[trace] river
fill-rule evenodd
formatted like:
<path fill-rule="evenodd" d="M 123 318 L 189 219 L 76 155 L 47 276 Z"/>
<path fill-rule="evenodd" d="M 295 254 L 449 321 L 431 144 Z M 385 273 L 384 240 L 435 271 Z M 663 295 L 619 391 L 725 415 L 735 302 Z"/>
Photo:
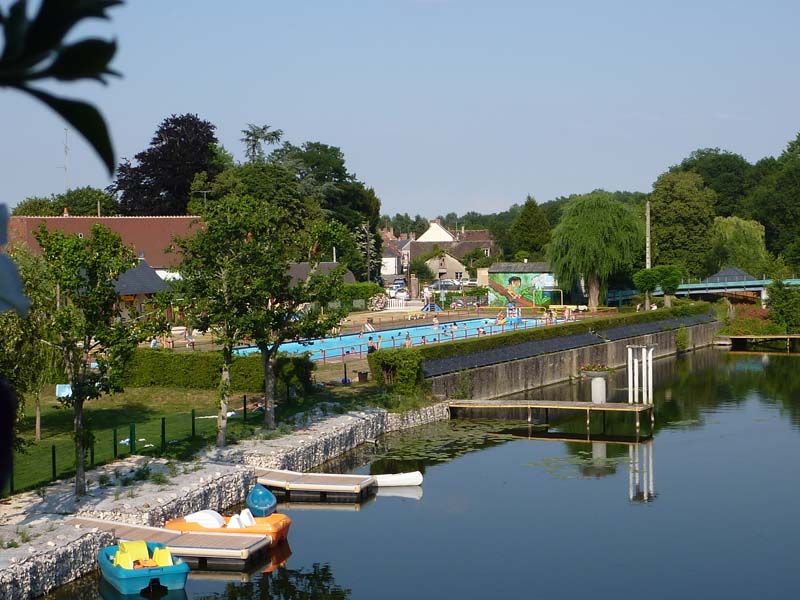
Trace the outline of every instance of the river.
<path fill-rule="evenodd" d="M 225 580 L 190 576 L 185 597 L 235 600 L 350 598 L 354 599 L 529 598 L 798 598 L 800 523 L 797 511 L 800 483 L 796 461 L 800 453 L 800 356 L 733 353 L 706 349 L 675 358 L 657 360 L 655 367 L 656 429 L 652 439 L 630 443 L 634 428 L 626 415 L 593 424 L 591 437 L 627 442 L 585 442 L 585 416 L 553 422 L 545 435 L 575 440 L 540 439 L 543 430 L 517 421 L 456 420 L 386 437 L 325 467 L 333 471 L 377 472 L 422 469 L 426 477 L 421 491 L 401 497 L 379 496 L 360 506 L 345 505 L 329 510 L 294 506 L 283 510 L 293 518 L 288 563 L 270 573 L 233 574 Z M 96 596 L 97 578 L 89 578 L 53 597 Z M 530 392 L 547 398 L 587 392 L 580 386 L 563 385 Z M 625 374 L 614 374 L 610 395 L 624 394 Z"/>

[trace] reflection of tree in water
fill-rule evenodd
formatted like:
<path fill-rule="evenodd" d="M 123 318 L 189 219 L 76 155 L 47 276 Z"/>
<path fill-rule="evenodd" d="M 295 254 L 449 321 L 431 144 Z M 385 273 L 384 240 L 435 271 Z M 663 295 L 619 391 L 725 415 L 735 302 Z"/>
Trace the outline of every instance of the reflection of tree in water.
<path fill-rule="evenodd" d="M 342 600 L 351 597 L 352 590 L 337 585 L 329 563 L 322 564 L 314 563 L 311 570 L 280 568 L 255 580 L 244 583 L 228 583 L 223 592 L 194 597 L 199 600 Z"/>

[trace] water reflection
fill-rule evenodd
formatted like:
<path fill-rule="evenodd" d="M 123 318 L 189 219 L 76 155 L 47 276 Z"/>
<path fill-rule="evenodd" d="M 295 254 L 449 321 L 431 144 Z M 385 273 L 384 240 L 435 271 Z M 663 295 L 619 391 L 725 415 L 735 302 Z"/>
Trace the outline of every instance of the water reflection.
<path fill-rule="evenodd" d="M 292 569 L 281 567 L 270 573 L 243 583 L 233 582 L 226 584 L 224 590 L 218 592 L 193 594 L 195 600 L 302 600 L 343 600 L 351 597 L 352 591 L 337 584 L 330 564 L 315 563 L 308 569 Z"/>

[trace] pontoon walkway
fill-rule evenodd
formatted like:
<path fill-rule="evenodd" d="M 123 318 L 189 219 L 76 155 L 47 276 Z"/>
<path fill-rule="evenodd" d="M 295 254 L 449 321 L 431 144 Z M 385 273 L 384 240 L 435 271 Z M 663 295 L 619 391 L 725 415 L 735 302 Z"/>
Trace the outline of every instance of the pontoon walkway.
<path fill-rule="evenodd" d="M 224 570 L 242 570 L 256 558 L 264 556 L 272 541 L 270 536 L 239 533 L 183 533 L 162 528 L 124 524 L 100 519 L 76 517 L 66 520 L 67 524 L 85 528 L 94 528 L 111 532 L 118 541 L 143 540 L 162 543 L 168 546 L 173 554 L 182 558 L 193 568 L 204 568 Z"/>
<path fill-rule="evenodd" d="M 375 478 L 367 475 L 349 475 L 314 473 L 303 473 L 285 470 L 266 470 L 256 469 L 257 482 L 268 488 L 284 500 L 296 501 L 359 502 L 373 494 L 377 486 Z"/>

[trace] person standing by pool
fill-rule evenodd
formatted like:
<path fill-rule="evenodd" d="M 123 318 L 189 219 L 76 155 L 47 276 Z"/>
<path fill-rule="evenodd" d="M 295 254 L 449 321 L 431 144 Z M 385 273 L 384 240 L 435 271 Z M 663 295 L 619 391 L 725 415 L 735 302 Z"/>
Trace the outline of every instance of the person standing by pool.
<path fill-rule="evenodd" d="M 413 347 L 412 346 L 412 341 L 410 335 L 407 331 L 404 342 L 404 347 L 409 348 Z"/>
<path fill-rule="evenodd" d="M 439 322 L 438 317 L 434 316 L 432 320 L 433 329 L 436 331 L 438 331 L 439 327 Z"/>
<path fill-rule="evenodd" d="M 371 335 L 368 339 L 367 346 L 367 350 L 368 354 L 371 353 L 375 352 L 377 349 L 373 340 L 372 336 Z"/>
<path fill-rule="evenodd" d="M 376 350 L 380 350 L 382 341 L 382 337 L 380 334 L 377 339 Z"/>

